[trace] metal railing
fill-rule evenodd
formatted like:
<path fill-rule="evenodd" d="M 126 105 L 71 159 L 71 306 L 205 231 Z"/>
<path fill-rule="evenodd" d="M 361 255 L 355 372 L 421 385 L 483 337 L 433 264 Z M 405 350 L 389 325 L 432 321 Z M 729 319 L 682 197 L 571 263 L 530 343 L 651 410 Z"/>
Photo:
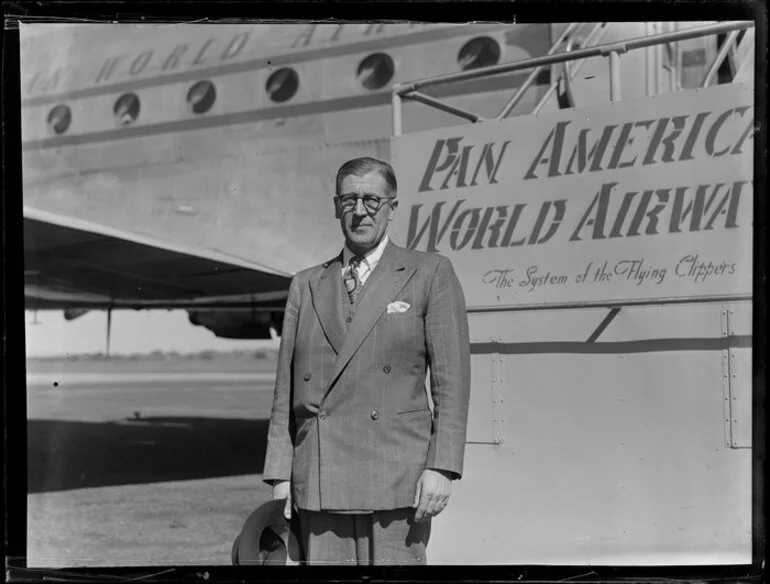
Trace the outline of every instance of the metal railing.
<path fill-rule="evenodd" d="M 722 47 L 704 80 L 705 84 L 711 79 L 737 38 L 738 32 L 754 27 L 754 22 L 730 22 L 709 25 L 685 30 L 640 37 L 621 42 L 609 43 L 557 54 L 551 53 L 568 35 L 569 28 L 560 37 L 546 55 L 520 61 L 438 76 L 403 84 L 395 84 L 392 89 L 393 121 L 393 134 L 397 136 L 402 134 L 402 103 L 404 99 L 420 102 L 440 110 L 474 122 L 485 121 L 483 117 L 475 113 L 440 100 L 419 91 L 426 88 L 446 84 L 472 80 L 520 71 L 533 70 L 527 80 L 531 84 L 539 71 L 546 66 L 600 56 L 609 58 L 610 101 L 617 101 L 621 99 L 621 85 L 620 81 L 621 67 L 620 55 L 629 51 L 667 43 L 671 43 L 723 33 L 732 33 Z M 496 119 L 507 116 L 525 92 L 520 88 L 505 106 Z"/>

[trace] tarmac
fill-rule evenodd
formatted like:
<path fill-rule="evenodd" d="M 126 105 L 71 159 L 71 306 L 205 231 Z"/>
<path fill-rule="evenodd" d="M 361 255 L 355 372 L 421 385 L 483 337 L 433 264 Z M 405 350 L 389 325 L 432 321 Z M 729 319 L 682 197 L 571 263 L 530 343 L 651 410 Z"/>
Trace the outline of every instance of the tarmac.
<path fill-rule="evenodd" d="M 202 374 L 181 375 L 161 372 L 140 375 L 125 373 L 58 376 L 55 380 L 39 375 L 28 378 L 28 567 L 66 567 L 192 565 L 229 565 L 231 545 L 247 515 L 270 497 L 270 488 L 261 481 L 274 377 L 272 373 Z"/>

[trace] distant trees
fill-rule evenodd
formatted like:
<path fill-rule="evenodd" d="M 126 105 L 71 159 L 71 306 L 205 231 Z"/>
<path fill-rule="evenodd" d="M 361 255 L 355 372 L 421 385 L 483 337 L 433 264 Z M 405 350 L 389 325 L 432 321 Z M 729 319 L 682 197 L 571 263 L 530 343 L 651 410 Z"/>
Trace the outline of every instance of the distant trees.
<path fill-rule="evenodd" d="M 30 360 L 43 360 L 92 361 L 110 360 L 115 361 L 139 361 L 144 360 L 159 361 L 186 360 L 190 361 L 199 360 L 209 361 L 214 360 L 269 360 L 277 358 L 277 348 L 272 348 L 224 351 L 207 350 L 190 353 L 181 353 L 175 350 L 170 351 L 154 350 L 148 353 L 115 354 L 107 355 L 102 352 L 71 354 L 42 357 L 29 357 Z"/>

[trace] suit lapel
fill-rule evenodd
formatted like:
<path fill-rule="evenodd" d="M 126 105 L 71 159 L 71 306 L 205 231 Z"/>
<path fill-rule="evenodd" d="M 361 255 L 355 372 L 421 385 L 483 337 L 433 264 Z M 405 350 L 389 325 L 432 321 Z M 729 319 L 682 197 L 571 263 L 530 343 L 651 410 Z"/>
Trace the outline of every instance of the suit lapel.
<path fill-rule="evenodd" d="M 313 305 L 325 334 L 335 352 L 339 354 L 345 339 L 345 327 L 339 299 L 343 292 L 341 270 L 342 257 L 341 255 L 328 263 L 317 279 L 311 281 L 310 286 L 312 294 Z"/>
<path fill-rule="evenodd" d="M 363 294 L 359 301 L 355 316 L 349 328 L 343 344 L 338 354 L 332 379 L 329 388 L 333 385 L 339 375 L 371 331 L 375 324 L 386 308 L 388 303 L 392 301 L 404 287 L 416 270 L 416 266 L 412 265 L 405 261 L 398 247 L 389 242 L 376 268 L 367 281 Z"/>

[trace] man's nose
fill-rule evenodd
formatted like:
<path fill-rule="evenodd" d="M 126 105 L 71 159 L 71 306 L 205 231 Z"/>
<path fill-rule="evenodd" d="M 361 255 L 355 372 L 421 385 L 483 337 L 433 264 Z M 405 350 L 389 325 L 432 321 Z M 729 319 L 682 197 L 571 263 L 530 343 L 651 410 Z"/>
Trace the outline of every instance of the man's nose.
<path fill-rule="evenodd" d="M 357 198 L 354 210 L 354 214 L 358 216 L 363 216 L 367 214 L 366 208 L 365 207 L 363 203 L 363 199 L 361 198 Z"/>

